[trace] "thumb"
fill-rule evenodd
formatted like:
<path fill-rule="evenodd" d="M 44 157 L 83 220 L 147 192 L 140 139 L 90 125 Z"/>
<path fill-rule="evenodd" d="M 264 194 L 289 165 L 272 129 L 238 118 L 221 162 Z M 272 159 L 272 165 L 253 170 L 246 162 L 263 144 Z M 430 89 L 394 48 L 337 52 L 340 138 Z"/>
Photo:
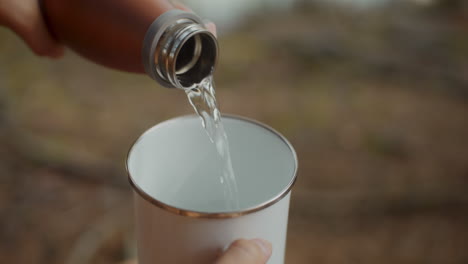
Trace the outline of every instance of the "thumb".
<path fill-rule="evenodd" d="M 216 264 L 265 264 L 270 257 L 272 252 L 272 248 L 271 244 L 267 241 L 262 239 L 255 239 L 249 240 L 241 239 L 233 242 L 229 247 L 225 253 L 217 260 Z"/>

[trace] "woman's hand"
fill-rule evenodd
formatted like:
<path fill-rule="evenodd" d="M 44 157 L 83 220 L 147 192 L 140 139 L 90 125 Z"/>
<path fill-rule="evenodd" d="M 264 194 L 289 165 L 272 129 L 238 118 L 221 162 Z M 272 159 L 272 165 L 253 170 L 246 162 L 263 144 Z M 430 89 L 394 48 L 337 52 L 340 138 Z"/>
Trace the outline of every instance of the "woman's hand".
<path fill-rule="evenodd" d="M 265 264 L 271 256 L 272 251 L 272 247 L 270 243 L 264 240 L 260 239 L 256 239 L 250 240 L 241 239 L 233 242 L 228 249 L 216 262 L 216 264 Z"/>
<path fill-rule="evenodd" d="M 40 56 L 47 56 L 53 58 L 58 58 L 64 55 L 64 47 L 56 40 L 55 40 L 48 30 L 46 24 L 39 7 L 39 0 L 2 0 L 0 3 L 0 25 L 4 25 L 12 30 L 24 40 L 34 53 Z"/>
<path fill-rule="evenodd" d="M 255 239 L 249 240 L 241 239 L 233 242 L 229 247 L 219 258 L 214 264 L 265 264 L 271 256 L 272 252 L 272 248 L 271 244 L 267 241 L 260 239 Z M 131 260 L 132 261 L 127 261 L 121 264 L 137 264 L 137 261 Z"/>
<path fill-rule="evenodd" d="M 44 18 L 41 11 L 40 12 L 39 0 L 0 0 L 0 25 L 4 25 L 12 30 L 24 40 L 34 53 L 40 56 L 46 56 L 52 58 L 59 58 L 63 56 L 64 52 L 64 46 L 51 35 L 48 29 Z M 168 1 L 176 8 L 191 12 L 189 8 L 182 4 L 168 0 L 158 0 L 166 5 Z M 216 35 L 216 26 L 211 22 L 207 22 L 206 27 Z"/>

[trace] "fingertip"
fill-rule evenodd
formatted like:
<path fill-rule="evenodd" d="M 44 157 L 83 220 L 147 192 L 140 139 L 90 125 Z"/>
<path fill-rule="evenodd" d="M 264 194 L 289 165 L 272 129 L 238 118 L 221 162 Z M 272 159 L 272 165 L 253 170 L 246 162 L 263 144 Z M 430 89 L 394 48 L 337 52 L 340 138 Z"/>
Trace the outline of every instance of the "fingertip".
<path fill-rule="evenodd" d="M 249 264 L 263 264 L 267 262 L 271 255 L 271 244 L 265 240 L 259 239 L 245 240 L 247 239 L 240 239 L 233 242 L 229 247 L 225 253 L 218 259 L 217 264 L 232 264 L 236 263 Z"/>
<path fill-rule="evenodd" d="M 61 45 L 58 44 L 46 45 L 43 43 L 37 43 L 33 42 L 33 43 L 27 41 L 28 44 L 34 53 L 39 56 L 44 57 L 52 58 L 53 59 L 57 59 L 63 57 L 63 56 L 65 52 L 65 48 Z"/>
<path fill-rule="evenodd" d="M 56 59 L 63 57 L 65 52 L 65 48 L 63 46 L 59 46 L 54 48 L 49 52 L 48 52 L 47 56 L 51 58 Z"/>
<path fill-rule="evenodd" d="M 217 37 L 217 30 L 216 25 L 212 22 L 208 20 L 204 20 L 205 26 L 213 35 Z"/>
<path fill-rule="evenodd" d="M 261 249 L 266 257 L 270 257 L 272 253 L 272 244 L 269 242 L 263 239 L 255 238 L 257 239 L 252 239 L 251 241 L 255 242 Z"/>

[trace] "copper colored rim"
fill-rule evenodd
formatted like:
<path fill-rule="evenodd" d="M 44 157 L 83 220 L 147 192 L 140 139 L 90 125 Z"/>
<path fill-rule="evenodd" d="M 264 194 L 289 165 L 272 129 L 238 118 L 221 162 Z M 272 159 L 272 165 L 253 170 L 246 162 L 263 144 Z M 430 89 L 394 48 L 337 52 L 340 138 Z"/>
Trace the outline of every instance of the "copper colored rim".
<path fill-rule="evenodd" d="M 126 169 L 129 182 L 138 195 L 147 201 L 156 206 L 169 212 L 183 216 L 195 218 L 232 218 L 241 216 L 256 212 L 268 207 L 278 202 L 290 192 L 292 187 L 296 181 L 297 177 L 298 162 L 297 155 L 293 147 L 285 137 L 269 126 L 249 118 L 242 117 L 234 115 L 223 115 L 223 118 L 230 118 L 252 123 L 268 130 L 280 138 L 288 147 L 293 155 L 295 166 L 293 174 L 293 177 L 286 187 L 277 195 L 270 199 L 256 206 L 238 211 L 213 213 L 211 212 L 202 212 L 183 209 L 169 205 L 156 199 L 148 194 L 135 183 L 129 171 L 128 164 L 129 157 L 132 150 L 135 145 L 142 137 L 146 133 L 150 130 L 159 126 L 160 125 L 169 121 L 173 121 L 183 119 L 197 117 L 194 115 L 187 115 L 167 120 L 152 127 L 145 131 L 132 145 L 128 152 L 126 162 Z"/>

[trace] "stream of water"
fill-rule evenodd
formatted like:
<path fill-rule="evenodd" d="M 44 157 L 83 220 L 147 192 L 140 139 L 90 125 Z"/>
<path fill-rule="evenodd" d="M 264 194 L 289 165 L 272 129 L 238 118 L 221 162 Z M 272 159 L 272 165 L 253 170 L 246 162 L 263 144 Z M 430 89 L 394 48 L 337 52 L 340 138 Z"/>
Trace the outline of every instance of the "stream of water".
<path fill-rule="evenodd" d="M 232 211 L 239 209 L 239 194 L 235 174 L 233 168 L 229 146 L 228 138 L 224 128 L 220 112 L 217 105 L 213 80 L 212 76 L 208 76 L 193 88 L 185 91 L 187 95 L 190 103 L 193 107 L 195 111 L 202 120 L 202 124 L 209 137 L 211 142 L 215 145 L 217 152 L 223 163 L 223 170 L 219 178 L 220 183 L 223 189 L 227 210 Z"/>

